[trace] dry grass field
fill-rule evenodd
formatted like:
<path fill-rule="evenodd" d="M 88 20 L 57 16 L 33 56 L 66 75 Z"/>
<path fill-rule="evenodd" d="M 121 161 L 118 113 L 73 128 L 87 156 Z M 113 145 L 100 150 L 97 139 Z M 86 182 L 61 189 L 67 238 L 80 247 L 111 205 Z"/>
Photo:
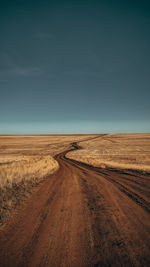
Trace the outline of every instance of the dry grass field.
<path fill-rule="evenodd" d="M 142 171 L 146 172 L 150 172 L 150 134 L 109 134 L 107 135 L 102 135 L 97 138 L 87 141 L 81 143 L 82 149 L 72 152 L 67 153 L 67 157 L 98 167 L 104 168 L 127 169 Z"/>
<path fill-rule="evenodd" d="M 58 162 L 52 157 L 65 150 L 70 148 L 70 143 L 78 141 L 87 139 L 89 136 L 73 136 L 69 135 L 67 136 L 63 135 L 63 136 L 54 135 L 52 136 L 0 136 L 0 221 L 2 222 L 11 215 L 12 210 L 19 204 L 21 200 L 29 194 L 33 189 L 37 185 L 44 179 L 49 175 L 53 173 L 58 170 L 59 166 Z"/>
<path fill-rule="evenodd" d="M 0 136 L 0 162 L 5 161 L 7 161 L 10 157 L 15 156 L 25 155 L 29 156 L 34 155 L 49 155 L 53 156 L 69 148 L 70 148 L 70 143 L 73 142 L 77 142 L 81 140 L 85 140 L 93 137 L 97 135 L 44 135 L 34 136 L 29 135 L 31 136 Z"/>
<path fill-rule="evenodd" d="M 14 184 L 18 184 L 22 181 L 29 180 L 37 180 L 42 178 L 58 169 L 58 163 L 52 158 L 57 154 L 65 150 L 70 148 L 70 143 L 72 142 L 79 141 L 86 138 L 82 136 L 73 136 L 69 135 L 65 136 L 52 135 L 54 136 L 0 136 L 0 188 L 2 189 L 6 187 L 10 187 Z"/>
<path fill-rule="evenodd" d="M 100 134 L 102 135 L 62 136 L 0 136 L 0 213 L 2 226 L 0 230 L 0 266 L 45 266 L 68 266 L 72 267 L 77 266 L 85 267 L 90 266 L 124 266 L 133 267 L 150 266 L 150 164 L 150 134 Z M 12 214 L 11 218 L 7 220 Z"/>
<path fill-rule="evenodd" d="M 57 170 L 59 166 L 56 160 L 54 160 L 52 156 L 23 156 L 17 157 L 13 156 L 11 159 L 11 157 L 9 158 L 10 162 L 1 163 L 0 168 L 0 173 L 1 177 L 0 182 L 0 188 L 2 189 L 6 188 L 11 187 L 15 184 L 19 184 L 21 182 L 29 180 L 34 180 L 41 179 L 47 175 Z"/>

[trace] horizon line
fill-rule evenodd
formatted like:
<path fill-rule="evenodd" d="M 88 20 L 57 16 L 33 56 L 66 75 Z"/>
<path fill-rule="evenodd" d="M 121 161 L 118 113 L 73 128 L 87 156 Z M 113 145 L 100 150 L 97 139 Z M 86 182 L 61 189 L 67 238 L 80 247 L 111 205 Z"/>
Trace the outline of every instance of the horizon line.
<path fill-rule="evenodd" d="M 134 131 L 136 132 L 108 132 L 102 133 L 104 132 L 98 133 L 61 133 L 63 134 L 59 133 L 54 133 L 50 134 L 52 133 L 46 134 L 40 134 L 36 133 L 38 134 L 33 133 L 29 134 L 31 133 L 26 134 L 20 133 L 22 134 L 15 133 L 17 134 L 0 134 L 0 136 L 59 136 L 74 135 L 101 135 L 116 134 L 150 134 L 150 132 L 138 132 Z"/>

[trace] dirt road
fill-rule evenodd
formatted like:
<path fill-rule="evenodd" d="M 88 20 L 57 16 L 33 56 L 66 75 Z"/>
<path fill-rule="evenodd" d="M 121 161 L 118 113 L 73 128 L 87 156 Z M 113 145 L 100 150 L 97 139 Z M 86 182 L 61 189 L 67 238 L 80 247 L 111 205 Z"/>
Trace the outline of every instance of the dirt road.
<path fill-rule="evenodd" d="M 9 266 L 13 267 L 34 266 L 70 267 L 101 266 L 150 266 L 150 177 L 128 172 L 125 173 L 112 170 L 102 170 L 85 165 L 65 158 L 66 151 L 56 156 L 60 166 L 60 168 L 57 173 L 51 176 L 45 181 L 38 188 L 27 201 L 24 207 L 13 216 L 5 227 L 0 232 L 0 266 Z"/>

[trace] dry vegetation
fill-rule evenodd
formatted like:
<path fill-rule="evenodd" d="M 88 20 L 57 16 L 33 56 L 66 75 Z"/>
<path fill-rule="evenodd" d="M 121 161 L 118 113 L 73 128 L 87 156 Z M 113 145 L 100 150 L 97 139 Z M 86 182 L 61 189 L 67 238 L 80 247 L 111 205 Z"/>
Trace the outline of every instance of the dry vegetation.
<path fill-rule="evenodd" d="M 49 136 L 0 136 L 0 222 L 5 221 L 6 217 L 9 217 L 13 210 L 20 202 L 25 197 L 36 188 L 35 185 L 37 185 L 50 174 L 54 172 L 59 168 L 58 164 L 53 157 L 59 153 L 70 148 L 70 144 L 74 142 L 78 142 L 82 149 L 67 153 L 67 157 L 92 165 L 103 168 L 129 169 L 147 172 L 150 172 L 150 134 L 110 134 L 108 135 L 65 135 L 61 136 L 57 135 Z"/>
<path fill-rule="evenodd" d="M 57 170 L 59 166 L 58 165 L 57 161 L 55 160 L 50 156 L 20 156 L 20 161 L 18 157 L 15 160 L 15 157 L 9 158 L 10 162 L 2 163 L 0 166 L 0 188 L 3 189 L 6 187 L 12 187 L 13 184 L 18 184 L 23 181 L 31 180 L 36 180 L 41 179 L 47 175 Z"/>
<path fill-rule="evenodd" d="M 70 148 L 70 143 L 78 141 L 87 139 L 88 136 L 79 135 L 73 136 L 70 135 L 66 136 L 60 136 L 55 135 L 51 136 L 0 136 L 0 223 L 4 222 L 11 214 L 12 212 L 24 197 L 28 196 L 29 193 L 33 191 L 33 188 L 37 185 L 50 174 L 55 172 L 59 167 L 59 166 L 56 160 L 54 160 L 53 156 L 65 150 Z"/>
<path fill-rule="evenodd" d="M 102 135 L 95 139 L 94 139 L 80 143 L 83 149 L 67 153 L 67 157 L 95 166 L 103 168 L 129 169 L 147 172 L 150 172 L 150 134 L 110 134 L 106 135 Z"/>
<path fill-rule="evenodd" d="M 14 155 L 17 156 L 21 156 L 25 155 L 29 156 L 34 155 L 49 155 L 53 156 L 69 148 L 70 148 L 70 143 L 73 142 L 77 142 L 81 140 L 86 140 L 86 139 L 94 137 L 94 135 L 58 135 L 44 136 L 40 135 L 42 136 L 0 136 L 0 163 L 2 159 L 2 161 L 6 161 L 11 157 Z"/>

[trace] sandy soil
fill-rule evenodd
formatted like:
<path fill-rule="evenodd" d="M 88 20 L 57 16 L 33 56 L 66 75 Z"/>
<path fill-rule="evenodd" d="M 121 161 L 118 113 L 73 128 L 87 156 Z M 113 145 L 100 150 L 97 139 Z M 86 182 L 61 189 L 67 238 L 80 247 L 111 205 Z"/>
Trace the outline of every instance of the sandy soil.
<path fill-rule="evenodd" d="M 26 202 L 23 209 L 20 209 L 0 231 L 0 266 L 14 267 L 19 266 L 51 266 L 58 267 L 113 266 L 150 266 L 150 176 L 146 175 L 133 174 L 132 172 L 113 170 L 107 170 L 89 166 L 85 164 L 74 161 L 65 157 L 66 151 L 57 155 L 56 158 L 60 165 L 58 172 L 52 175 L 38 187 L 31 197 Z"/>

